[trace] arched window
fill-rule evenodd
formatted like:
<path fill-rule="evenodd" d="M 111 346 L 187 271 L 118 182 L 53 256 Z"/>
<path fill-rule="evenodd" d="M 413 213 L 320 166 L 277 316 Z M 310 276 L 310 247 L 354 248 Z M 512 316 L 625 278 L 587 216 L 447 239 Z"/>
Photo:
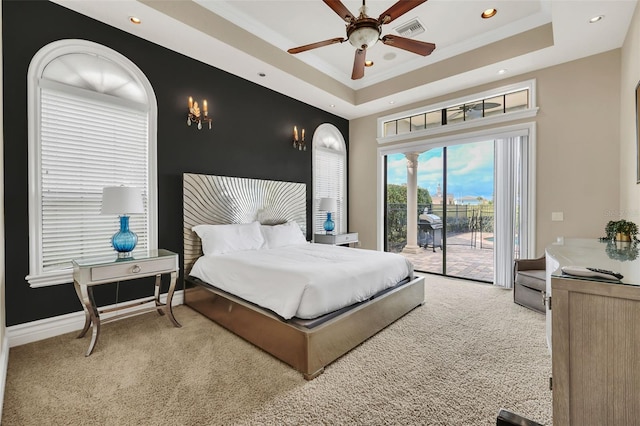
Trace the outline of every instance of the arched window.
<path fill-rule="evenodd" d="M 131 216 L 130 227 L 139 237 L 134 253 L 157 248 L 156 141 L 157 104 L 154 92 L 148 80 L 136 65 L 120 54 L 104 46 L 84 40 L 60 40 L 43 47 L 33 58 L 28 71 L 29 157 L 29 223 L 30 271 L 26 278 L 32 287 L 72 282 L 71 259 L 114 254 L 110 239 L 119 228 L 117 215 L 100 215 L 102 187 L 118 185 L 134 186 L 142 189 L 145 213 Z"/>
<path fill-rule="evenodd" d="M 312 140 L 313 158 L 313 227 L 314 233 L 325 233 L 323 224 L 326 219 L 326 212 L 319 209 L 320 198 L 335 198 L 337 202 L 337 211 L 332 213 L 332 217 L 335 223 L 334 233 L 338 234 L 348 232 L 346 224 L 347 215 L 346 210 L 347 206 L 346 191 L 346 144 L 341 132 L 332 124 L 324 123 L 315 130 Z"/>

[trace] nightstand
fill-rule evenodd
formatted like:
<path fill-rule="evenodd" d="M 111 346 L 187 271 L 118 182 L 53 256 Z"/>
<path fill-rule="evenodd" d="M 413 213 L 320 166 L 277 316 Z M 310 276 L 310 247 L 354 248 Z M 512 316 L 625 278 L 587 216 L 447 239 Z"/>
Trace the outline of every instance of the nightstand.
<path fill-rule="evenodd" d="M 166 314 L 175 327 L 181 327 L 173 315 L 171 304 L 179 268 L 178 263 L 178 255 L 167 250 L 151 250 L 147 253 L 124 259 L 118 259 L 117 255 L 76 259 L 72 260 L 73 268 L 74 286 L 85 312 L 85 324 L 78 338 L 83 338 L 91 325 L 93 327 L 91 341 L 85 356 L 89 356 L 92 352 L 99 336 L 101 322 L 105 323 L 118 319 L 140 313 L 155 310 L 161 315 Z M 101 310 L 96 306 L 93 294 L 93 286 L 109 283 L 137 279 L 151 276 L 156 276 L 154 295 L 134 302 L 123 304 L 119 306 Z M 160 287 L 162 274 L 170 274 L 170 283 L 165 304 L 160 302 Z M 140 305 L 140 309 L 131 310 L 127 312 L 101 321 L 100 314 L 132 308 Z"/>
<path fill-rule="evenodd" d="M 314 243 L 337 245 L 346 245 L 358 242 L 358 233 L 345 233 L 341 234 L 314 234 Z"/>

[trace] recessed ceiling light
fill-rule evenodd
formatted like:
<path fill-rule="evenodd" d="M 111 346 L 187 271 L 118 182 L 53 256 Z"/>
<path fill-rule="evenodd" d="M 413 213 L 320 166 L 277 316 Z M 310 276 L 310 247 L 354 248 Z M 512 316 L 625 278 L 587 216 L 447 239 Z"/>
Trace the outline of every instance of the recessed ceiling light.
<path fill-rule="evenodd" d="M 589 23 L 595 23 L 603 19 L 604 17 L 604 15 L 593 16 L 589 21 Z"/>
<path fill-rule="evenodd" d="M 392 100 L 388 102 L 390 103 L 388 104 L 393 104 L 396 102 Z"/>
<path fill-rule="evenodd" d="M 374 62 L 370 60 L 366 60 L 365 63 L 365 67 L 370 67 L 374 65 Z"/>
<path fill-rule="evenodd" d="M 335 104 L 330 104 L 330 107 L 333 108 L 335 107 Z"/>
<path fill-rule="evenodd" d="M 258 76 L 263 77 L 267 76 L 265 75 L 267 74 L 263 72 L 259 72 L 258 75 Z"/>
<path fill-rule="evenodd" d="M 383 58 L 386 60 L 392 60 L 396 58 L 396 53 L 390 52 L 385 54 L 384 54 Z"/>
<path fill-rule="evenodd" d="M 498 75 L 499 74 L 501 75 L 506 73 L 507 71 L 507 69 L 501 69 L 498 71 Z"/>
<path fill-rule="evenodd" d="M 487 9 L 482 12 L 481 16 L 483 19 L 487 19 L 492 17 L 496 15 L 497 13 L 497 9 L 493 8 L 489 8 L 491 9 Z"/>
<path fill-rule="evenodd" d="M 137 17 L 133 16 L 130 16 L 129 18 L 130 22 L 137 25 L 137 24 L 141 24 L 141 19 Z"/>

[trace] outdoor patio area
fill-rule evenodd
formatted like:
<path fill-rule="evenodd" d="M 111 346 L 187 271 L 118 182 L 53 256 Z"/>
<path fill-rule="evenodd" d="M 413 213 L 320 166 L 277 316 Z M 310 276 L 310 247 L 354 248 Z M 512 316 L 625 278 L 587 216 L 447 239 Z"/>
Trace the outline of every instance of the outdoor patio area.
<path fill-rule="evenodd" d="M 493 282 L 493 233 L 474 233 L 468 232 L 448 236 L 446 246 L 446 275 L 455 277 L 466 278 L 480 281 Z M 442 249 L 438 247 L 434 249 L 429 245 L 428 249 L 423 247 L 418 254 L 399 253 L 412 261 L 416 271 L 442 273 L 443 255 Z"/>

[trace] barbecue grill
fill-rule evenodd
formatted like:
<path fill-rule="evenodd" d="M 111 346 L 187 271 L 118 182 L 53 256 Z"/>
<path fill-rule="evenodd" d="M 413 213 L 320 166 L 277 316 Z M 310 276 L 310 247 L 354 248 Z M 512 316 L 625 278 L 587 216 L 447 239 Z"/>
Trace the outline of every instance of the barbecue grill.
<path fill-rule="evenodd" d="M 426 249 L 431 247 L 435 253 L 435 247 L 439 247 L 442 251 L 442 229 L 443 225 L 442 220 L 439 216 L 433 214 L 424 213 L 419 215 L 418 228 L 428 234 L 424 247 Z"/>

